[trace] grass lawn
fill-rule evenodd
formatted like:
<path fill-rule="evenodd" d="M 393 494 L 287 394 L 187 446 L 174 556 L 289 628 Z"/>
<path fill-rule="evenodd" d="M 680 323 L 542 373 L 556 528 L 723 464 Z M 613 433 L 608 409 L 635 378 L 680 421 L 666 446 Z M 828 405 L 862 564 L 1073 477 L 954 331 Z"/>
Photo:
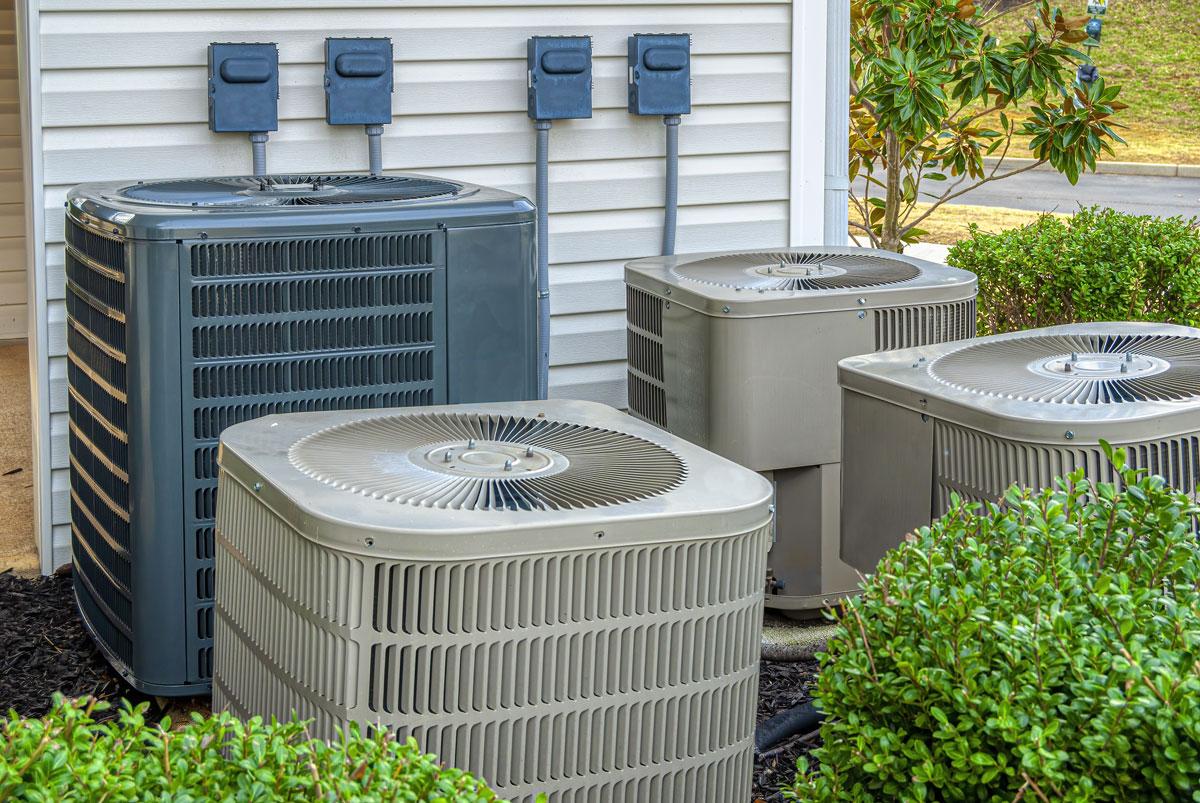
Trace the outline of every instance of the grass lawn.
<path fill-rule="evenodd" d="M 1102 44 L 1091 52 L 1105 81 L 1122 85 L 1121 100 L 1131 107 L 1113 118 L 1130 128 L 1117 131 L 1128 142 L 1128 146 L 1115 145 L 1116 155 L 1104 158 L 1127 161 L 1200 164 L 1200 4 L 1195 0 L 1111 0 L 1103 23 Z M 1025 30 L 1022 20 L 1037 12 L 1031 6 L 1017 10 L 998 21 L 995 32 L 1002 40 Z M 1086 0 L 1058 0 L 1065 15 L 1084 14 Z M 1010 156 L 1026 156 L 1028 144 L 1015 142 Z"/>
<path fill-rule="evenodd" d="M 1006 208 L 945 204 L 919 226 L 928 231 L 928 235 L 921 238 L 921 242 L 951 245 L 968 236 L 968 225 L 975 222 L 984 232 L 993 233 L 1026 225 L 1035 221 L 1039 216 L 1038 212 Z M 850 233 L 859 238 L 859 245 L 870 246 L 869 240 L 859 231 L 853 229 Z M 855 208 L 850 206 L 850 220 L 862 220 L 857 214 Z M 918 204 L 918 214 L 929 208 L 927 204 Z M 1070 217 L 1063 213 L 1053 213 L 1059 217 Z"/>

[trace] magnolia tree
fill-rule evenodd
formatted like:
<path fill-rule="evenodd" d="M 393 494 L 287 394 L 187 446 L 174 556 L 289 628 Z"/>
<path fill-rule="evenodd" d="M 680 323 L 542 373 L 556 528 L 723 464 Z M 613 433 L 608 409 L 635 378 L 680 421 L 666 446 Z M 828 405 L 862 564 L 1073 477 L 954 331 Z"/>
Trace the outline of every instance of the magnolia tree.
<path fill-rule="evenodd" d="M 1110 117 L 1126 106 L 1116 100 L 1121 88 L 1097 79 L 1087 84 L 1077 80 L 1077 66 L 1091 62 L 1076 46 L 1088 38 L 1083 30 L 1089 15 L 1067 16 L 1044 0 L 854 0 L 852 7 L 850 178 L 866 177 L 866 192 L 850 192 L 861 219 L 850 225 L 876 247 L 897 251 L 926 233 L 919 226 L 935 209 L 977 187 L 1049 163 L 1074 183 L 1085 169 L 1093 169 L 1101 152 L 1113 153 L 1111 142 L 1122 142 Z M 1002 43 L 993 32 L 1020 15 L 1025 27 Z M 1005 156 L 1033 156 L 1035 163 L 1011 170 L 1004 165 Z M 1030 138 L 1027 152 L 1013 141 L 1017 136 Z M 985 168 L 985 155 L 998 160 Z"/>

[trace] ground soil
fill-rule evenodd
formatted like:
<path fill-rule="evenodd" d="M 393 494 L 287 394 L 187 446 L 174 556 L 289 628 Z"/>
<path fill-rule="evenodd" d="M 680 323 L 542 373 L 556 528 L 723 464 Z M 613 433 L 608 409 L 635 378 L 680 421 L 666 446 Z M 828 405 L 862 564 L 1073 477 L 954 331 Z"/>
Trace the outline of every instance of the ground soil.
<path fill-rule="evenodd" d="M 0 572 L 0 719 L 12 709 L 25 718 L 45 715 L 56 691 L 73 698 L 90 695 L 117 705 L 122 698 L 149 705 L 148 717 L 155 719 L 168 715 L 177 726 L 193 711 L 206 712 L 207 701 L 199 697 L 193 700 L 159 700 L 136 692 L 111 669 L 82 626 L 72 595 L 70 577 L 21 577 L 11 571 Z M 762 661 L 757 721 L 761 721 L 810 699 L 817 672 L 816 661 L 784 662 Z M 783 799 L 778 787 L 793 781 L 796 759 L 813 748 L 820 741 L 814 734 L 800 734 L 756 756 L 752 802 L 777 803 Z M 115 716 L 116 707 L 97 715 L 100 719 Z"/>

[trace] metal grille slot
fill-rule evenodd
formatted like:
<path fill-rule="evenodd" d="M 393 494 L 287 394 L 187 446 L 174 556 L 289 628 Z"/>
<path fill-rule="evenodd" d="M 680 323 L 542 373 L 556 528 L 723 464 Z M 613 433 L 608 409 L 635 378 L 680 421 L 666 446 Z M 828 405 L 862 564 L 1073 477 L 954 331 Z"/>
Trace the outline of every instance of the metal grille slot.
<path fill-rule="evenodd" d="M 370 409 L 427 405 L 433 403 L 433 388 L 417 388 L 409 390 L 334 396 L 326 395 L 309 398 L 207 407 L 197 409 L 194 413 L 194 437 L 199 440 L 215 439 L 224 429 L 235 424 L 268 415 L 282 413 L 353 409 Z"/>
<path fill-rule="evenodd" d="M 226 277 L 327 271 L 331 268 L 359 270 L 393 267 L 432 265 L 433 261 L 432 235 L 428 233 L 402 235 L 371 236 L 252 242 L 236 242 L 197 244 L 191 248 L 191 272 L 194 277 Z"/>
<path fill-rule="evenodd" d="M 627 285 L 627 304 L 628 402 L 630 412 L 636 416 L 664 428 L 668 426 L 667 417 L 663 352 L 663 300 L 634 287 Z"/>
<path fill-rule="evenodd" d="M 197 284 L 192 289 L 192 314 L 197 318 L 251 315 L 266 315 L 336 309 L 358 309 L 368 307 L 388 307 L 430 303 L 433 299 L 432 273 L 418 272 L 286 280 L 270 279 L 256 281 Z"/>
<path fill-rule="evenodd" d="M 339 351 L 369 348 L 394 348 L 431 343 L 433 338 L 433 311 L 390 314 L 245 324 L 198 326 L 193 329 L 193 357 L 205 359 L 323 351 Z"/>
<path fill-rule="evenodd" d="M 133 657 L 132 568 L 126 391 L 127 377 L 125 360 L 126 252 L 123 242 L 87 229 L 68 218 L 65 231 L 67 246 L 65 256 L 68 359 L 67 363 L 72 551 L 76 572 L 77 600 L 94 634 L 117 660 L 128 662 Z"/>
<path fill-rule="evenodd" d="M 122 274 L 126 273 L 126 255 L 124 242 L 101 234 L 92 229 L 81 226 L 73 220 L 68 218 L 64 234 L 66 245 L 79 254 L 111 270 Z"/>
<path fill-rule="evenodd" d="M 1048 488 L 1053 479 L 1083 468 L 1088 478 L 1097 482 L 1119 482 L 1110 464 L 1100 447 L 1067 448 L 1042 446 L 999 438 L 938 420 L 935 429 L 936 482 L 935 515 L 940 515 L 949 509 L 951 492 L 971 502 L 1000 502 L 1007 489 L 1013 484 L 1032 489 Z M 1200 437 L 1184 437 L 1165 441 L 1125 446 L 1130 466 L 1162 476 L 1169 486 L 1194 494 L 1200 482 Z"/>
<path fill-rule="evenodd" d="M 194 369 L 193 395 L 198 399 L 254 396 L 379 385 L 389 385 L 433 381 L 433 351 L 428 349 L 360 355 L 313 357 L 284 361 L 199 366 Z"/>
<path fill-rule="evenodd" d="M 935 344 L 974 337 L 976 333 L 976 301 L 972 299 L 955 303 L 881 309 L 875 311 L 875 348 L 877 352 Z"/>

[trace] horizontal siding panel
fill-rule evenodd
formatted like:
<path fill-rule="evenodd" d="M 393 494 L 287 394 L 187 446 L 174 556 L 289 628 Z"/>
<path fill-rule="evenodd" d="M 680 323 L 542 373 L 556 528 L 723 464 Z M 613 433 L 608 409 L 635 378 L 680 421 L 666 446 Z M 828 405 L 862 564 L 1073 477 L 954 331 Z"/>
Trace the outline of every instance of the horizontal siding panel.
<path fill-rule="evenodd" d="M 69 523 L 70 519 L 69 507 L 70 503 L 70 493 L 69 470 L 59 470 L 53 472 L 51 480 L 51 499 L 52 521 L 56 523 Z"/>
<path fill-rule="evenodd" d="M 308 10 L 312 8 L 312 0 L 171 0 L 171 6 L 177 9 L 216 10 Z M 347 10 L 388 8 L 399 9 L 442 7 L 479 7 L 481 0 L 439 0 L 435 3 L 425 0 L 338 0 L 340 7 Z M 489 5 L 496 8 L 563 6 L 589 6 L 597 4 L 597 0 L 489 0 Z M 39 7 L 44 11 L 88 11 L 96 9 L 94 0 L 41 0 Z M 105 0 L 106 7 L 120 11 L 162 10 L 164 0 Z M 739 0 L 656 0 L 656 5 L 705 6 L 727 6 Z M 647 0 L 604 0 L 604 5 L 617 7 L 644 4 Z M 789 4 L 791 0 L 741 0 L 761 4 Z"/>
<path fill-rule="evenodd" d="M 25 271 L 21 269 L 0 272 L 0 306 L 24 305 L 26 301 L 26 290 Z"/>
<path fill-rule="evenodd" d="M 135 124 L 190 123 L 207 124 L 207 97 L 201 90 L 208 74 L 205 66 L 134 69 L 74 69 L 46 72 L 43 81 L 43 124 L 47 127 L 72 126 L 85 118 L 93 125 L 119 125 L 129 122 L 128 106 L 132 103 L 143 110 Z M 421 62 L 395 64 L 394 124 L 405 124 L 411 115 L 525 112 L 525 59 L 466 61 L 452 64 Z M 788 101 L 790 87 L 788 54 L 698 56 L 693 60 L 694 106 Z M 322 87 L 324 65 L 322 61 L 309 64 L 280 66 L 280 120 L 324 120 L 325 93 Z M 626 109 L 626 57 L 594 58 L 594 109 Z"/>
<path fill-rule="evenodd" d="M 69 524 L 62 524 L 52 528 L 52 566 L 56 568 L 63 566 L 72 562 L 71 551 L 71 536 Z"/>
<path fill-rule="evenodd" d="M 557 367 L 551 369 L 549 380 L 549 397 L 554 398 L 591 400 L 624 409 L 627 405 L 626 374 L 626 363 L 622 360 L 613 362 Z"/>
<path fill-rule="evenodd" d="M 66 371 L 67 361 L 62 357 L 57 357 L 49 360 L 49 393 L 51 409 L 58 410 L 66 409 L 68 391 Z"/>
<path fill-rule="evenodd" d="M 206 63 L 206 47 L 212 41 L 265 41 L 278 43 L 283 64 L 321 62 L 324 35 L 390 37 L 400 60 L 460 62 L 467 53 L 474 59 L 523 58 L 526 38 L 537 35 L 585 34 L 593 37 L 595 56 L 621 55 L 627 35 L 641 30 L 682 30 L 692 34 L 695 53 L 790 53 L 790 10 L 787 5 L 747 3 L 721 6 L 637 5 L 614 11 L 597 3 L 589 6 L 384 8 L 364 16 L 328 6 L 283 15 L 269 10 L 160 10 L 150 14 L 104 10 L 65 12 L 41 15 L 42 69 L 189 66 Z"/>
<path fill-rule="evenodd" d="M 551 341 L 550 364 L 554 366 L 616 361 L 624 359 L 626 354 L 625 317 L 623 311 L 561 316 L 551 319 Z"/>
<path fill-rule="evenodd" d="M 44 181 L 48 184 L 72 184 L 87 181 L 239 174 L 249 169 L 251 154 L 246 138 L 237 134 L 214 135 L 204 126 L 195 124 L 154 127 L 122 126 L 99 131 L 87 128 L 46 129 L 44 136 Z M 420 170 L 453 164 L 460 166 L 528 163 L 532 160 L 533 140 L 532 124 L 524 114 L 510 114 L 430 116 L 408 125 L 386 127 L 383 141 L 384 169 Z M 755 153 L 787 151 L 789 134 L 787 103 L 699 107 L 688 117 L 679 141 L 682 155 L 724 154 L 735 144 L 738 152 Z M 568 121 L 551 132 L 552 160 L 568 155 L 572 161 L 651 157 L 663 152 L 661 125 L 651 118 L 635 119 L 622 110 L 597 111 L 591 119 Z M 366 145 L 360 128 L 333 127 L 317 121 L 300 121 L 274 134 L 267 146 L 268 166 L 271 171 L 365 171 Z"/>
<path fill-rule="evenodd" d="M 68 439 L 69 423 L 67 413 L 63 412 L 55 412 L 50 416 L 50 446 L 51 468 L 56 469 L 66 469 L 69 464 L 69 450 Z"/>

